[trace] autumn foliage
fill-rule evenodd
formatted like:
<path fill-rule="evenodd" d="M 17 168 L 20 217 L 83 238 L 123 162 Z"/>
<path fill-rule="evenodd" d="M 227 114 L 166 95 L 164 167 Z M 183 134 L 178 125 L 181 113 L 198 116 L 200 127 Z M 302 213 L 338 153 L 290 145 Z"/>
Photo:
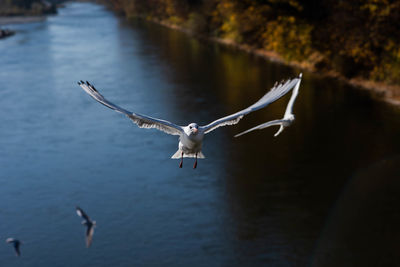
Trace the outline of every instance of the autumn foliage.
<path fill-rule="evenodd" d="M 349 78 L 358 77 L 394 84 L 400 84 L 400 2 L 389 0 L 349 0 L 345 1 L 323 0 L 319 1 L 311 0 L 146 0 L 111 0 L 114 8 L 129 17 L 138 16 L 162 21 L 189 29 L 193 32 L 213 37 L 223 38 L 241 44 L 276 52 L 285 60 L 301 62 L 310 65 L 317 70 L 334 71 Z"/>

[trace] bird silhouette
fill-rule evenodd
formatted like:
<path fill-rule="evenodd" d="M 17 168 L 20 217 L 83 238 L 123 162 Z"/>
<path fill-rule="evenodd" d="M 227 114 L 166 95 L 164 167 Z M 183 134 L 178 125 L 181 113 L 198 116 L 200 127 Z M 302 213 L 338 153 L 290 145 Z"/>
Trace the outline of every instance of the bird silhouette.
<path fill-rule="evenodd" d="M 20 246 L 22 243 L 22 242 L 16 239 L 12 238 L 7 238 L 6 241 L 8 243 L 13 244 L 13 246 L 15 250 L 16 256 L 20 256 L 21 255 L 20 250 Z"/>
<path fill-rule="evenodd" d="M 89 217 L 80 207 L 76 206 L 76 211 L 78 215 L 84 219 L 82 222 L 82 224 L 86 226 L 86 235 L 85 233 L 86 239 L 86 246 L 89 247 L 91 245 L 94 232 L 94 228 L 96 224 L 96 221 L 92 221 Z"/>

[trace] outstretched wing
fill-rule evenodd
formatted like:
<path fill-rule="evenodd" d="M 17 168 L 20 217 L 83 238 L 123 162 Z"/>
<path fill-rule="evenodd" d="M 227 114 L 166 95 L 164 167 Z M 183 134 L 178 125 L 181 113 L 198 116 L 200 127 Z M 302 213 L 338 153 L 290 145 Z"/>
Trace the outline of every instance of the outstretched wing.
<path fill-rule="evenodd" d="M 276 85 L 267 93 L 259 100 L 256 103 L 245 109 L 233 114 L 214 121 L 207 125 L 202 127 L 205 133 L 209 133 L 219 127 L 229 125 L 237 124 L 243 117 L 249 113 L 265 107 L 271 103 L 275 101 L 284 95 L 292 89 L 296 85 L 300 78 L 293 78 L 295 79 L 290 79 L 285 82 Z"/>
<path fill-rule="evenodd" d="M 182 127 L 174 124 L 168 121 L 163 120 L 154 118 L 144 115 L 130 112 L 112 103 L 107 100 L 96 90 L 94 86 L 87 81 L 85 82 L 81 81 L 77 83 L 92 97 L 97 101 L 107 107 L 125 115 L 128 117 L 141 128 L 154 128 L 162 131 L 172 135 L 180 135 L 183 131 Z"/>
<path fill-rule="evenodd" d="M 293 114 L 293 106 L 296 98 L 298 94 L 299 88 L 301 81 L 302 77 L 302 73 L 300 73 L 298 82 L 297 83 L 295 87 L 292 92 L 292 94 L 286 109 L 284 116 L 286 118 L 291 115 Z"/>
<path fill-rule="evenodd" d="M 6 241 L 8 243 L 12 243 L 16 241 L 14 238 L 7 238 Z"/>
<path fill-rule="evenodd" d="M 17 242 L 15 243 L 14 244 L 14 248 L 17 256 L 20 256 L 21 255 L 20 250 L 20 244 L 21 243 Z"/>
<path fill-rule="evenodd" d="M 89 245 L 91 245 L 94 232 L 94 227 L 95 226 L 91 225 L 89 226 L 88 227 L 86 233 L 86 246 L 89 247 L 91 246 Z"/>
<path fill-rule="evenodd" d="M 76 206 L 76 211 L 78 215 L 79 216 L 86 220 L 87 221 L 91 222 L 90 221 L 90 218 L 89 217 L 80 207 Z"/>
<path fill-rule="evenodd" d="M 259 130 L 272 126 L 277 126 L 282 124 L 284 120 L 273 120 L 260 125 L 256 126 L 245 131 L 235 135 L 234 137 L 238 137 L 245 134 L 255 130 Z"/>

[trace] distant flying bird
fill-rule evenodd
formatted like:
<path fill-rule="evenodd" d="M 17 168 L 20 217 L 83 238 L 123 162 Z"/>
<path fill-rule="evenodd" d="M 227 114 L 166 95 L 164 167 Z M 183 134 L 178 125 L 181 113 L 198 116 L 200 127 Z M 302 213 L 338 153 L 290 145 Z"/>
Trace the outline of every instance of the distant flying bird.
<path fill-rule="evenodd" d="M 22 245 L 22 242 L 16 239 L 12 238 L 7 238 L 6 241 L 8 243 L 12 243 L 16 253 L 16 256 L 20 256 L 21 255 L 20 250 L 20 248 L 19 250 L 21 243 Z"/>
<path fill-rule="evenodd" d="M 204 135 L 222 126 L 237 124 L 245 115 L 262 108 L 275 101 L 287 93 L 296 85 L 300 78 L 294 78 L 277 84 L 266 94 L 254 104 L 249 107 L 231 115 L 216 120 L 204 126 L 200 126 L 196 123 L 191 123 L 186 126 L 180 126 L 168 121 L 162 120 L 137 113 L 133 113 L 118 106 L 108 101 L 96 90 L 94 86 L 87 81 L 85 82 L 81 81 L 77 83 L 92 97 L 97 101 L 109 108 L 125 115 L 129 118 L 141 128 L 154 128 L 165 132 L 168 134 L 179 136 L 179 140 L 178 151 L 170 158 L 177 159 L 181 159 L 179 166 L 182 169 L 183 161 L 183 157 L 194 157 L 195 161 L 193 168 L 197 168 L 197 158 L 205 158 L 202 152 L 201 153 Z"/>
<path fill-rule="evenodd" d="M 92 221 L 88 216 L 80 207 L 76 206 L 76 211 L 78 215 L 84 219 L 81 223 L 87 227 L 86 232 L 86 246 L 89 248 L 92 242 L 92 238 L 94 233 L 94 228 L 96 224 L 96 221 Z"/>
<path fill-rule="evenodd" d="M 302 74 L 300 74 L 296 85 L 294 89 L 293 90 L 292 95 L 287 106 L 283 119 L 270 121 L 260 125 L 254 127 L 238 134 L 234 137 L 238 137 L 244 134 L 251 132 L 251 131 L 263 129 L 272 126 L 280 126 L 279 130 L 275 133 L 275 137 L 279 135 L 284 129 L 284 128 L 289 126 L 294 122 L 295 118 L 294 114 L 293 113 L 293 106 L 296 98 L 298 94 L 300 84 L 302 76 Z"/>

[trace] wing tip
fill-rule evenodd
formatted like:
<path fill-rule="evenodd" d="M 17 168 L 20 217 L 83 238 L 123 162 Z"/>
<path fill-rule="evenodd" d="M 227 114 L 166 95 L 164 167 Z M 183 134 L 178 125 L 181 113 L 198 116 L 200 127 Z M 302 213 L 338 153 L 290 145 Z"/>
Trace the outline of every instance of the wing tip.
<path fill-rule="evenodd" d="M 242 136 L 244 133 L 245 132 L 242 132 L 233 136 L 236 138 Z"/>
<path fill-rule="evenodd" d="M 88 81 L 86 79 L 86 82 L 82 80 L 81 80 L 77 82 L 80 87 L 85 86 L 90 89 L 90 90 L 95 92 L 98 93 L 97 89 Z"/>
<path fill-rule="evenodd" d="M 257 128 L 257 127 L 258 126 L 254 127 L 239 133 L 234 136 L 236 138 L 246 134 L 253 131 Z"/>
<path fill-rule="evenodd" d="M 88 81 L 86 81 L 86 85 L 87 84 L 89 88 L 98 93 L 97 89 L 92 85 L 94 84 L 92 84 Z"/>

